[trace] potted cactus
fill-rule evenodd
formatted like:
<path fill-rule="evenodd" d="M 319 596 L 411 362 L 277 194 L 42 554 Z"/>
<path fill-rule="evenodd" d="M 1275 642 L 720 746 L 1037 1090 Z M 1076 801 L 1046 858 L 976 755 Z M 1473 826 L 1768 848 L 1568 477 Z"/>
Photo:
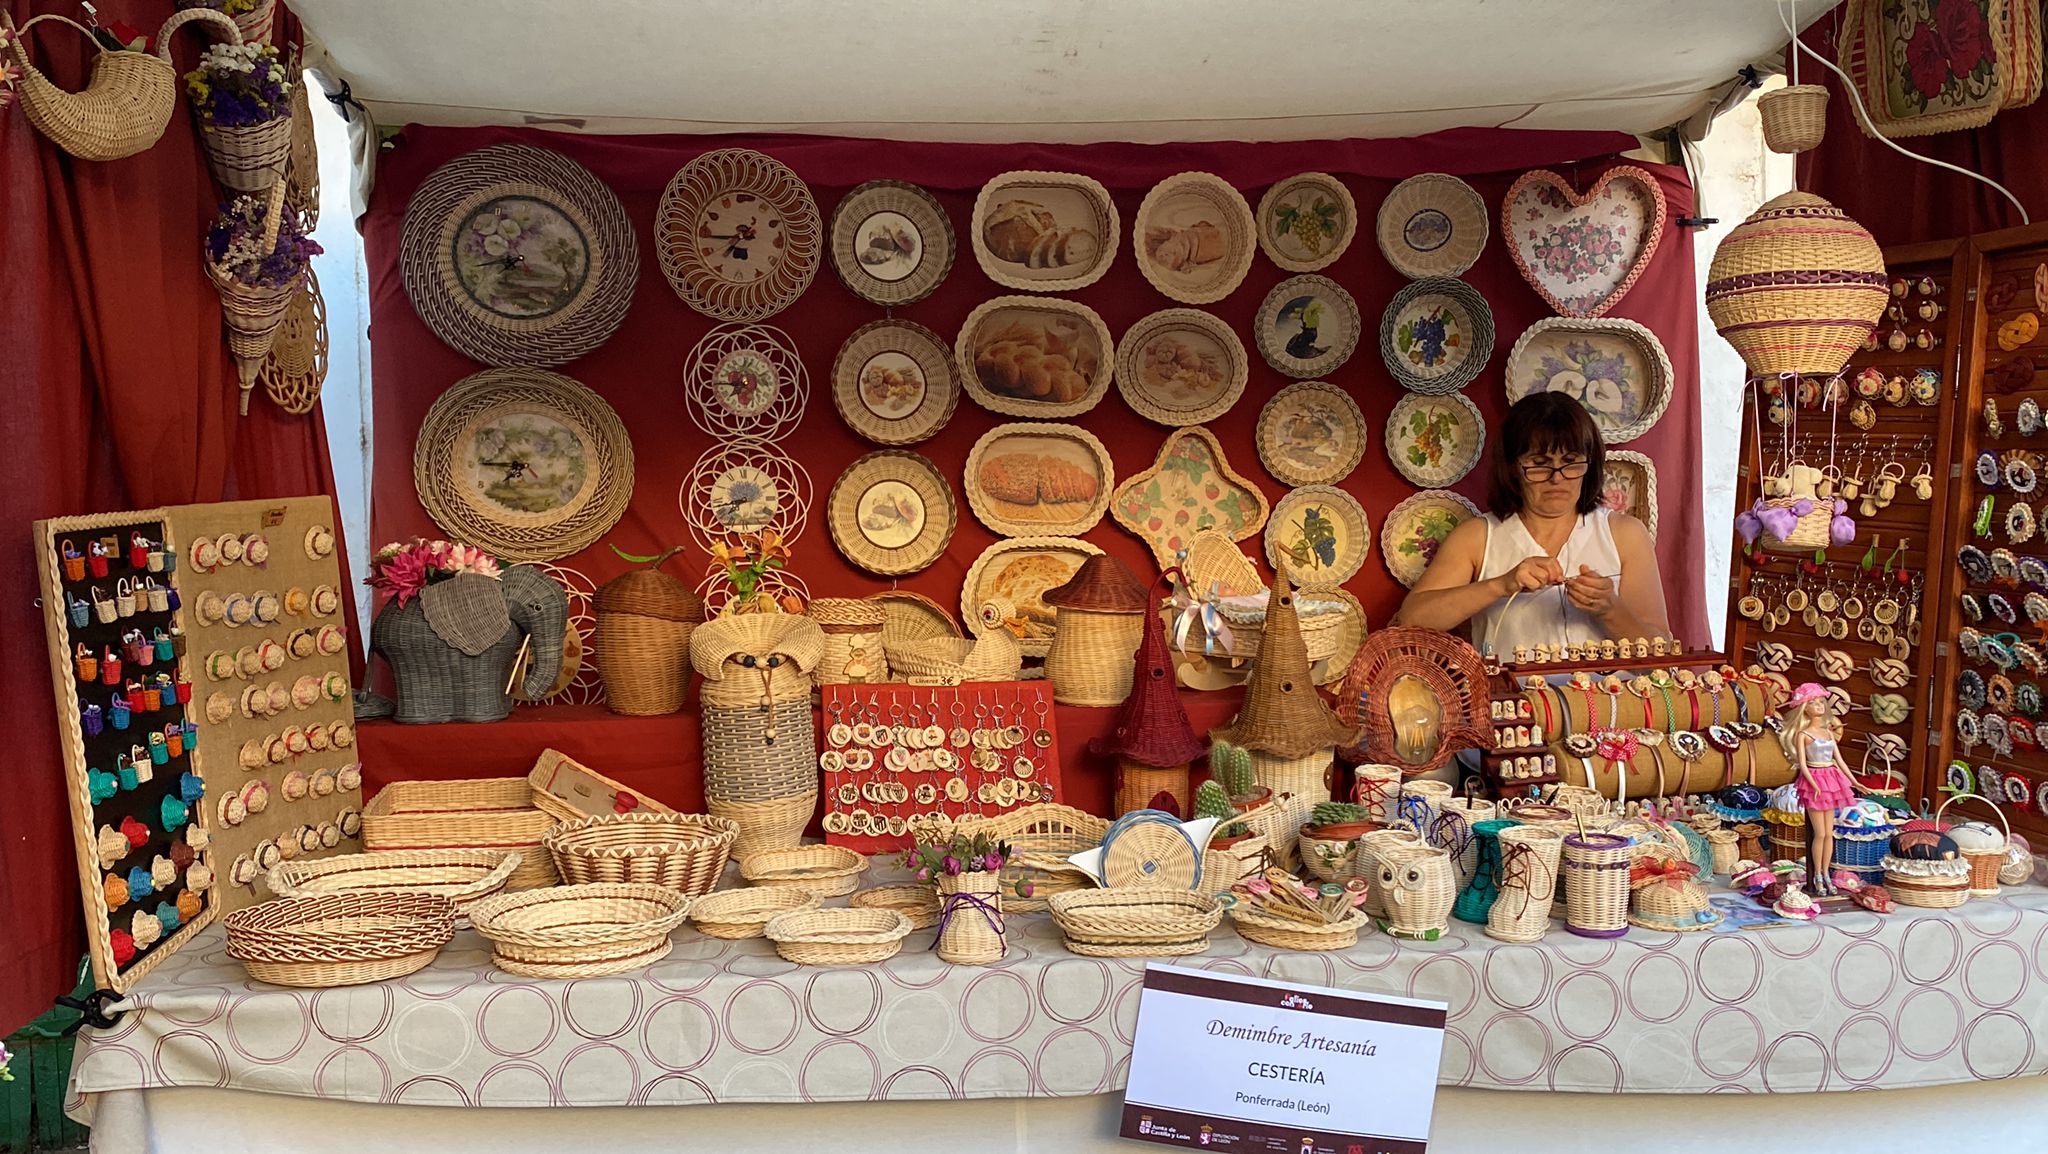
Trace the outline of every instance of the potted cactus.
<path fill-rule="evenodd" d="M 1196 818 L 1217 818 L 1217 824 L 1208 844 L 1209 848 L 1218 850 L 1232 848 L 1253 835 L 1251 830 L 1238 816 L 1238 811 L 1232 804 L 1224 787 L 1215 780 L 1203 782 L 1196 790 L 1194 808 Z"/>
<path fill-rule="evenodd" d="M 1250 814 L 1271 802 L 1271 789 L 1257 782 L 1253 760 L 1249 750 L 1221 741 L 1212 743 L 1210 762 L 1212 778 L 1222 789 L 1230 804 L 1239 815 Z"/>

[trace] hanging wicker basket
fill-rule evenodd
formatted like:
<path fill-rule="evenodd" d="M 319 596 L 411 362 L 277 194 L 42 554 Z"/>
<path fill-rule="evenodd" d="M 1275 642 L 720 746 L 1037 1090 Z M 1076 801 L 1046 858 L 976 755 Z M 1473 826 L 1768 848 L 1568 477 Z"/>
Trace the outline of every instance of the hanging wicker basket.
<path fill-rule="evenodd" d="M 66 153 L 84 160 L 110 161 L 132 156 L 154 145 L 161 138 L 175 106 L 178 76 L 168 61 L 168 36 L 180 25 L 197 17 L 181 11 L 159 31 L 159 54 L 106 50 L 82 25 L 60 15 L 37 15 L 16 28 L 11 18 L 0 13 L 0 26 L 10 30 L 9 55 L 22 74 L 18 86 L 24 113 L 32 125 Z M 59 88 L 29 61 L 27 34 L 32 26 L 46 20 L 67 25 L 86 35 L 97 51 L 84 88 L 74 93 Z M 233 24 L 224 17 L 217 17 L 224 24 Z"/>
<path fill-rule="evenodd" d="M 1820 144 L 1825 133 L 1828 92 L 1824 85 L 1799 84 L 1763 93 L 1757 98 L 1765 144 L 1774 152 L 1790 154 L 1811 150 Z"/>
<path fill-rule="evenodd" d="M 288 114 L 251 126 L 223 126 L 201 125 L 200 141 L 216 181 L 233 193 L 265 193 L 284 179 L 293 147 L 293 120 Z"/>
<path fill-rule="evenodd" d="M 1728 234 L 1714 253 L 1704 293 L 1706 307 L 1720 334 L 1736 349 L 1753 375 L 1807 374 L 1827 376 L 1839 373 L 1881 317 L 1889 300 L 1889 283 L 1880 249 L 1870 233 L 1825 199 L 1795 190 L 1768 201 Z"/>

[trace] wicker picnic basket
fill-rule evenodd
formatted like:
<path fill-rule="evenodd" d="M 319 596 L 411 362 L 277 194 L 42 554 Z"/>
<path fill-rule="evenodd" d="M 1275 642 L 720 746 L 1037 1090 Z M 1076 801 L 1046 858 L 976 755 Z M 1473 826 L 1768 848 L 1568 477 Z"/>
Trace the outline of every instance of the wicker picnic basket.
<path fill-rule="evenodd" d="M 346 854 L 322 859 L 297 859 L 274 866 L 265 878 L 270 891 L 279 898 L 359 891 L 389 891 L 433 894 L 450 901 L 460 913 L 469 903 L 501 891 L 523 860 L 518 851 L 449 848 L 445 849 Z"/>
<path fill-rule="evenodd" d="M 1170 957 L 1200 954 L 1209 947 L 1209 935 L 1220 923 L 1224 910 L 1213 896 L 1185 891 L 1157 889 L 1087 890 L 1058 895 L 1050 904 L 1052 916 L 1064 936 L 1068 951 L 1089 957 Z"/>
<path fill-rule="evenodd" d="M 626 812 L 637 813 L 670 814 L 674 812 L 668 806 L 639 794 L 555 749 L 543 749 L 527 779 L 534 805 L 558 821 L 576 821 L 586 817 Z"/>
<path fill-rule="evenodd" d="M 54 12 L 36 16 L 16 27 L 10 16 L 0 15 L 0 25 L 14 34 L 8 37 L 8 50 L 21 75 L 18 85 L 23 111 L 32 125 L 66 153 L 87 161 L 110 161 L 132 156 L 154 145 L 162 136 L 175 107 L 179 79 L 168 59 L 170 34 L 189 20 L 213 17 L 231 24 L 214 12 L 201 17 L 189 10 L 175 14 L 158 33 L 159 53 L 107 50 L 81 25 Z M 35 24 L 46 20 L 67 25 L 85 35 L 96 51 L 85 88 L 75 93 L 60 89 L 30 62 L 27 33 Z"/>
<path fill-rule="evenodd" d="M 1488 912 L 1486 934 L 1498 940 L 1520 943 L 1539 942 L 1549 928 L 1565 834 L 1555 827 L 1525 824 L 1500 830 L 1497 836 L 1502 853 L 1498 895 Z"/>
<path fill-rule="evenodd" d="M 704 618 L 704 604 L 682 581 L 656 569 L 635 569 L 608 581 L 595 592 L 592 657 L 605 685 L 606 705 L 615 713 L 633 716 L 665 715 L 680 710 L 685 700 L 690 670 L 689 651 L 692 632 Z"/>
<path fill-rule="evenodd" d="M 627 883 L 657 885 L 693 898 L 709 892 L 720 882 L 739 832 L 738 824 L 728 819 L 703 815 L 632 813 L 581 818 L 555 826 L 542 838 L 545 849 L 552 854 L 561 877 L 568 883 Z"/>
<path fill-rule="evenodd" d="M 1338 921 L 1322 926 L 1264 913 L 1249 905 L 1241 904 L 1229 909 L 1228 913 L 1239 935 L 1249 941 L 1279 949 L 1302 951 L 1322 951 L 1348 949 L 1356 945 L 1360 931 L 1371 923 L 1365 911 L 1354 908 Z"/>
<path fill-rule="evenodd" d="M 983 836 L 1010 845 L 1012 855 L 1001 873 L 1006 909 L 1021 912 L 1043 910 L 1052 895 L 1094 886 L 1086 873 L 1066 860 L 1068 856 L 1099 846 L 1110 827 L 1109 821 L 1069 806 L 1053 803 L 1035 803 L 992 817 L 966 819 L 930 831 L 941 841 L 951 836 Z M 1028 897 L 1019 895 L 1019 885 L 1028 882 L 1033 893 Z"/>
<path fill-rule="evenodd" d="M 868 868 L 868 859 L 845 846 L 811 845 L 794 848 L 766 850 L 740 857 L 740 872 L 747 881 L 757 887 L 791 887 L 822 897 L 844 896 L 858 888 L 860 875 Z"/>
<path fill-rule="evenodd" d="M 870 908 L 894 910 L 908 917 L 914 930 L 929 929 L 937 923 L 940 915 L 940 898 L 931 885 L 903 884 L 867 888 L 856 891 L 848 899 L 848 907 L 858 909 Z"/>
<path fill-rule="evenodd" d="M 1763 93 L 1756 99 L 1766 146 L 1775 152 L 1789 154 L 1811 150 L 1820 144 L 1825 134 L 1828 91 L 1824 85 L 1802 84 L 1787 86 Z"/>
<path fill-rule="evenodd" d="M 782 914 L 819 908 L 823 901 L 817 895 L 797 887 L 774 886 L 769 887 L 715 891 L 693 901 L 690 906 L 689 916 L 699 932 L 710 937 L 735 940 L 761 937 L 768 922 Z"/>
<path fill-rule="evenodd" d="M 810 601 L 807 614 L 822 628 L 825 642 L 823 656 L 815 673 L 818 684 L 861 684 L 887 682 L 890 674 L 883 643 L 883 633 L 889 617 L 880 604 L 865 599 L 822 597 Z"/>
<path fill-rule="evenodd" d="M 371 851 L 401 850 L 490 849 L 519 852 L 522 861 L 506 883 L 505 890 L 516 891 L 557 884 L 558 876 L 551 856 L 542 847 L 542 838 L 556 820 L 534 806 L 529 784 L 523 777 L 445 781 L 398 781 L 387 784 L 362 808 L 363 847 Z"/>
<path fill-rule="evenodd" d="M 493 964 L 507 972 L 526 977 L 568 979 L 596 977 L 639 969 L 665 958 L 671 949 L 670 935 L 685 919 L 690 900 L 673 890 L 655 885 L 598 883 L 566 885 L 520 893 L 505 893 L 473 904 L 468 911 L 476 931 L 493 943 Z"/>
<path fill-rule="evenodd" d="M 1565 836 L 1563 843 L 1567 931 L 1580 936 L 1601 938 L 1625 936 L 1628 926 L 1629 868 L 1634 856 L 1630 838 L 1621 835 L 1590 832 Z"/>
<path fill-rule="evenodd" d="M 228 952 L 257 980 L 279 985 L 316 988 L 360 984 L 409 974 L 426 967 L 454 934 L 455 907 L 447 898 L 423 892 L 354 891 L 283 898 L 238 910 L 225 919 Z"/>
<path fill-rule="evenodd" d="M 871 908 L 803 910 L 779 915 L 767 924 L 764 933 L 785 960 L 801 965 L 862 965 L 882 962 L 899 952 L 903 938 L 912 932 L 911 919 L 897 910 Z"/>

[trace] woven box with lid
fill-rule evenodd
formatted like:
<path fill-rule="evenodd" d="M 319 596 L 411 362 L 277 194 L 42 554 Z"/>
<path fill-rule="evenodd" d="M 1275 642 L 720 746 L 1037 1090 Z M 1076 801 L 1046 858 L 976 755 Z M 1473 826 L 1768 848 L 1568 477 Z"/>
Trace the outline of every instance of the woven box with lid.
<path fill-rule="evenodd" d="M 820 627 L 824 636 L 824 651 L 816 672 L 818 684 L 862 684 L 886 682 L 890 676 L 883 643 L 883 633 L 889 618 L 883 605 L 863 599 L 829 597 L 813 599 L 807 613 Z"/>
<path fill-rule="evenodd" d="M 1042 600 L 1056 612 L 1056 630 L 1045 660 L 1046 675 L 1052 685 L 1056 702 L 1085 706 L 1118 706 L 1130 695 L 1133 682 L 1133 657 L 1138 649 L 1151 598 L 1147 590 L 1121 561 L 1104 554 L 1087 557 L 1070 581 L 1044 593 Z"/>
<path fill-rule="evenodd" d="M 704 616 L 703 602 L 680 581 L 656 569 L 637 569 L 614 578 L 595 592 L 593 657 L 605 682 L 607 703 L 614 713 L 639 716 L 673 713 L 682 707 L 688 683 L 690 637 Z"/>

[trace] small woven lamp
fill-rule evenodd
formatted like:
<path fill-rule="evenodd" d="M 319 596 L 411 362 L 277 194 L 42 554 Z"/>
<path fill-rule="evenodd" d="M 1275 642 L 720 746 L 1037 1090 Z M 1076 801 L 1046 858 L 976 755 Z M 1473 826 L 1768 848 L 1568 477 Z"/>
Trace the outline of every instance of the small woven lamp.
<path fill-rule="evenodd" d="M 1328 777 L 1337 748 L 1357 741 L 1358 731 L 1343 724 L 1315 688 L 1294 604 L 1294 593 L 1283 575 L 1276 578 L 1257 653 L 1246 681 L 1245 698 L 1238 714 L 1229 725 L 1212 731 L 1211 738 L 1244 748 L 1251 753 L 1258 782 L 1271 790 L 1288 815 L 1273 850 L 1287 865 L 1294 862 L 1299 829 L 1318 802 L 1332 800 Z"/>
<path fill-rule="evenodd" d="M 1117 760 L 1116 806 L 1119 814 L 1147 808 L 1168 811 L 1184 819 L 1192 816 L 1191 762 L 1205 754 L 1207 744 L 1193 729 L 1180 699 L 1160 617 L 1142 612 L 1138 617 L 1141 635 L 1131 673 L 1132 684 L 1111 734 L 1091 740 L 1088 747 L 1090 755 Z"/>
<path fill-rule="evenodd" d="M 676 713 L 683 705 L 690 671 L 689 644 L 693 629 L 704 620 L 704 604 L 682 581 L 656 568 L 634 569 L 609 581 L 595 592 L 594 600 L 593 658 L 605 683 L 607 704 L 613 713 L 636 716 Z"/>
<path fill-rule="evenodd" d="M 1104 553 L 1088 557 L 1070 581 L 1043 594 L 1042 601 L 1056 611 L 1056 630 L 1045 660 L 1045 672 L 1058 703 L 1085 706 L 1112 706 L 1124 702 L 1133 689 L 1133 656 L 1153 602 L 1149 592 L 1122 562 Z"/>
<path fill-rule="evenodd" d="M 1796 190 L 1770 200 L 1729 233 L 1715 252 L 1703 296 L 1718 332 L 1738 351 L 1753 376 L 1838 375 L 1882 316 L 1889 299 L 1888 281 L 1880 248 L 1870 233 L 1825 199 Z"/>

